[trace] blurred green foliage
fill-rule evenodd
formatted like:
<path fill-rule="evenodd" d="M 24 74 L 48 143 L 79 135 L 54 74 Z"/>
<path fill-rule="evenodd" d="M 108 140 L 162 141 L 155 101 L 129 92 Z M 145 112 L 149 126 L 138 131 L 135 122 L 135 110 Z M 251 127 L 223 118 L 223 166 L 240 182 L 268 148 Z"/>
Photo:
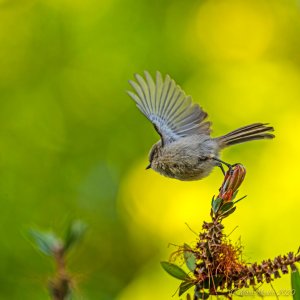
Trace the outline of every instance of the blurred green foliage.
<path fill-rule="evenodd" d="M 125 92 L 132 74 L 147 69 L 153 74 L 156 70 L 169 74 L 210 113 L 216 135 L 255 121 L 270 122 L 276 127 L 277 140 L 269 143 L 259 142 L 232 148 L 223 156 L 230 162 L 242 161 L 246 165 L 248 173 L 243 189 L 249 196 L 231 220 L 233 228 L 237 223 L 251 259 L 258 259 L 295 249 L 300 242 L 293 238 L 293 230 L 298 227 L 298 180 L 300 93 L 300 17 L 299 1 L 236 0 L 176 1 L 91 0 L 87 1 L 55 0 L 0 0 L 0 165 L 1 233 L 0 299 L 44 299 L 48 296 L 45 286 L 50 265 L 35 253 L 21 233 L 33 224 L 60 232 L 72 218 L 81 218 L 90 226 L 85 241 L 70 258 L 69 266 L 78 276 L 78 299 L 168 299 L 177 285 L 160 270 L 159 261 L 170 252 L 165 246 L 170 242 L 181 243 L 195 238 L 183 223 L 187 222 L 196 230 L 208 215 L 211 196 L 220 182 L 220 174 L 216 171 L 210 178 L 194 183 L 176 182 L 144 170 L 148 148 L 158 138 L 149 122 L 139 113 Z M 283 279 L 281 287 L 289 287 L 289 283 Z M 270 201 L 273 205 L 270 214 Z"/>

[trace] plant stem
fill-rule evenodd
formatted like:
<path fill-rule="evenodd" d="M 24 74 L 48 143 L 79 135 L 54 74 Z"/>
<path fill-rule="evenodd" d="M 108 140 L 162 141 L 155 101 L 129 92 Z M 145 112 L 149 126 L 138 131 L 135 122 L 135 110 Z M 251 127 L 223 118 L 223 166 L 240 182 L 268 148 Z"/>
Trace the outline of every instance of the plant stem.
<path fill-rule="evenodd" d="M 66 270 L 66 266 L 64 254 L 64 249 L 62 248 L 58 248 L 55 252 L 54 258 L 55 258 L 56 269 L 56 273 L 54 278 L 49 282 L 49 288 L 51 296 L 53 300 L 66 300 L 68 296 L 70 293 L 70 279 L 68 275 Z"/>

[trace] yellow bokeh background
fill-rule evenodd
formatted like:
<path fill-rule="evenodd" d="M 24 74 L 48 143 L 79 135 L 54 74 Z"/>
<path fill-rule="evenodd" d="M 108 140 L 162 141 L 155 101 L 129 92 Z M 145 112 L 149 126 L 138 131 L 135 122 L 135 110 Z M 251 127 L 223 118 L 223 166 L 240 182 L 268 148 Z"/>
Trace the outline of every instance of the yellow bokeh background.
<path fill-rule="evenodd" d="M 297 238 L 299 206 L 297 188 L 299 179 L 297 158 L 299 154 L 298 138 L 300 86 L 299 67 L 287 56 L 273 57 L 272 51 L 277 52 L 277 40 L 286 29 L 279 17 L 284 13 L 278 10 L 278 3 L 271 8 L 267 2 L 243 1 L 206 1 L 196 8 L 183 37 L 185 51 L 202 66 L 204 63 L 209 70 L 210 79 L 204 78 L 205 85 L 203 88 L 203 72 L 194 71 L 183 87 L 197 99 L 205 98 L 206 101 L 198 101 L 210 113 L 212 122 L 217 123 L 214 127 L 218 134 L 256 120 L 269 121 L 276 129 L 276 140 L 269 142 L 256 142 L 252 144 L 238 146 L 231 150 L 225 150 L 224 156 L 227 161 L 242 161 L 249 172 L 240 193 L 249 195 L 241 204 L 236 213 L 226 221 L 227 233 L 237 227 L 232 235 L 232 239 L 241 239 L 244 249 L 244 258 L 250 262 L 274 257 L 279 254 L 298 249 L 299 242 Z M 160 246 L 172 242 L 176 244 L 198 240 L 185 224 L 196 231 L 200 229 L 203 220 L 209 220 L 209 210 L 211 195 L 216 194 L 222 178 L 217 170 L 210 177 L 200 182 L 187 183 L 163 178 L 158 175 L 142 170 L 146 162 L 146 158 L 132 168 L 124 184 L 119 198 L 126 211 L 126 216 L 132 236 L 143 241 L 145 234 L 157 237 L 164 241 Z M 168 291 L 177 289 L 172 279 L 163 279 L 160 274 L 155 277 L 148 266 L 126 290 L 119 299 L 125 300 L 135 297 L 143 299 L 166 299 L 171 296 Z M 290 289 L 290 277 L 286 276 L 272 284 L 279 293 L 283 289 Z M 166 259 L 173 249 L 166 248 L 163 253 Z M 294 15 L 300 15 L 290 8 L 283 7 Z M 267 285 L 261 288 L 272 292 L 272 287 Z M 160 287 L 162 279 L 166 283 Z M 164 288 L 168 283 L 169 289 Z M 223 131 L 217 127 L 224 127 Z"/>
<path fill-rule="evenodd" d="M 152 126 L 138 110 L 125 92 L 134 73 L 149 70 L 153 75 L 156 70 L 169 75 L 207 111 L 213 124 L 213 137 L 219 136 L 239 127 L 256 122 L 268 122 L 275 127 L 276 139 L 269 141 L 256 141 L 226 149 L 222 155 L 223 160 L 233 163 L 239 162 L 245 165 L 248 173 L 238 194 L 249 196 L 239 204 L 237 211 L 225 221 L 226 231 L 233 241 L 240 241 L 244 247 L 244 259 L 250 262 L 259 261 L 297 250 L 300 245 L 299 230 L 299 197 L 298 193 L 300 145 L 300 1 L 260 0 L 146 1 L 121 0 L 83 1 L 1 0 L 0 5 L 0 157 L 1 236 L 0 299 L 47 299 L 46 281 L 52 271 L 50 261 L 38 255 L 24 237 L 24 231 L 33 226 L 61 231 L 71 218 L 81 218 L 89 224 L 89 231 L 86 238 L 68 260 L 69 269 L 80 277 L 75 299 L 126 300 L 171 299 L 180 282 L 166 274 L 160 266 L 160 261 L 167 260 L 176 247 L 184 243 L 195 244 L 203 221 L 209 221 L 210 200 L 217 192 L 222 180 L 222 173 L 216 168 L 209 177 L 197 182 L 182 182 L 163 177 L 151 170 L 146 171 L 148 150 L 159 139 Z M 290 276 L 286 275 L 273 283 L 275 290 L 290 289 Z M 263 289 L 270 291 L 271 287 L 266 284 Z"/>

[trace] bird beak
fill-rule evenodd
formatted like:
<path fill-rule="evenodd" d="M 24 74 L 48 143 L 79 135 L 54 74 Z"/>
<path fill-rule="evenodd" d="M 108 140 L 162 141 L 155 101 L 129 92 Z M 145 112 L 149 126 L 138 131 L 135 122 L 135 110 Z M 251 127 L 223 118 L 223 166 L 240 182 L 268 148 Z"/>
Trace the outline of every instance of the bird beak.
<path fill-rule="evenodd" d="M 149 164 L 146 168 L 146 170 L 150 169 L 151 168 L 151 164 Z"/>

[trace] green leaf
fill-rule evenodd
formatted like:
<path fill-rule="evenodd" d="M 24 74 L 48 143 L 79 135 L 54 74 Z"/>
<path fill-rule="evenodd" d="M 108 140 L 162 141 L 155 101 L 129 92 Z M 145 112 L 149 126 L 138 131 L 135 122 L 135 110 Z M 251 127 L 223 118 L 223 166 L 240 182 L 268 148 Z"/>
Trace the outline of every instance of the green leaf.
<path fill-rule="evenodd" d="M 180 296 L 193 286 L 194 286 L 194 282 L 190 281 L 184 281 L 180 284 L 179 291 L 179 296 Z"/>
<path fill-rule="evenodd" d="M 220 210 L 221 212 L 225 212 L 232 208 L 234 204 L 233 202 L 227 202 L 229 203 L 225 203 L 225 204 L 221 206 Z"/>
<path fill-rule="evenodd" d="M 293 293 L 293 299 L 296 300 L 300 300 L 300 275 L 298 270 L 296 271 L 291 273 L 291 282 Z"/>
<path fill-rule="evenodd" d="M 184 245 L 184 256 L 185 262 L 189 270 L 193 272 L 195 270 L 196 266 L 196 262 L 197 260 L 195 254 L 191 251 L 193 251 L 189 245 L 185 244 Z"/>
<path fill-rule="evenodd" d="M 199 287 L 203 289 L 210 289 L 210 287 L 217 287 L 220 283 L 222 280 L 223 276 L 213 276 L 212 278 L 208 278 L 198 284 Z"/>
<path fill-rule="evenodd" d="M 213 196 L 211 202 L 211 206 L 213 206 L 213 203 L 215 199 L 215 196 Z"/>
<path fill-rule="evenodd" d="M 233 207 L 224 213 L 222 215 L 223 218 L 227 217 L 231 214 L 236 210 L 236 207 Z"/>
<path fill-rule="evenodd" d="M 210 281 L 210 279 L 205 279 L 204 281 L 200 282 L 198 286 L 202 289 L 209 289 L 211 284 Z"/>
<path fill-rule="evenodd" d="M 246 195 L 242 197 L 235 201 L 234 204 L 238 203 L 239 202 L 248 196 Z"/>
<path fill-rule="evenodd" d="M 207 293 L 199 291 L 195 291 L 195 296 L 199 298 L 197 299 L 203 300 L 208 299 L 210 295 Z"/>
<path fill-rule="evenodd" d="M 176 278 L 181 280 L 185 280 L 189 279 L 189 277 L 187 273 L 175 264 L 164 261 L 165 262 L 161 262 L 161 264 L 163 268 L 167 273 Z"/>
<path fill-rule="evenodd" d="M 213 276 L 214 285 L 217 286 L 219 285 L 224 277 L 225 276 L 220 275 L 222 276 Z"/>
<path fill-rule="evenodd" d="M 233 194 L 231 200 L 232 202 L 236 197 L 237 195 L 239 190 L 236 190 Z"/>
<path fill-rule="evenodd" d="M 62 243 L 60 239 L 52 232 L 41 232 L 36 230 L 30 229 L 29 233 L 34 240 L 37 247 L 40 251 L 46 255 L 51 256 L 54 254 L 55 250 L 56 250 L 62 247 Z"/>
<path fill-rule="evenodd" d="M 219 198 L 218 198 L 214 200 L 212 204 L 212 207 L 215 214 L 218 210 L 220 206 L 223 201 L 223 199 Z"/>
<path fill-rule="evenodd" d="M 65 243 L 64 247 L 65 251 L 69 250 L 72 246 L 81 240 L 85 233 L 87 228 L 87 225 L 83 222 L 81 220 L 72 221 L 67 231 L 65 239 Z"/>

